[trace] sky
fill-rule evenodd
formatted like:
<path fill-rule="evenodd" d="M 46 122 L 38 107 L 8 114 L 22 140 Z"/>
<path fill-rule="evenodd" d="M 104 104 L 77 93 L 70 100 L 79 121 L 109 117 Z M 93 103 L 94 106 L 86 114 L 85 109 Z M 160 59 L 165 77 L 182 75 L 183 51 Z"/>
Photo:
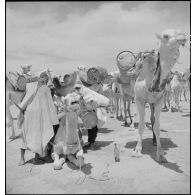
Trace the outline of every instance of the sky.
<path fill-rule="evenodd" d="M 112 71 L 117 70 L 116 59 L 117 54 L 124 50 L 129 50 L 136 53 L 140 51 L 157 49 L 157 39 L 154 33 L 160 33 L 167 29 L 179 29 L 187 35 L 188 41 L 186 45 L 190 49 L 189 36 L 190 38 L 190 1 L 109 1 L 84 1 L 80 2 L 75 1 L 53 2 L 6 2 L 6 72 L 11 71 L 19 70 L 21 65 L 29 64 L 32 65 L 32 71 L 39 71 L 49 67 L 56 73 L 63 75 L 74 71 L 79 65 L 83 65 L 87 67 L 101 66 L 106 67 L 108 71 Z M 174 70 L 184 71 L 185 69 L 190 67 L 190 51 L 185 48 L 181 48 L 179 62 L 175 65 Z"/>

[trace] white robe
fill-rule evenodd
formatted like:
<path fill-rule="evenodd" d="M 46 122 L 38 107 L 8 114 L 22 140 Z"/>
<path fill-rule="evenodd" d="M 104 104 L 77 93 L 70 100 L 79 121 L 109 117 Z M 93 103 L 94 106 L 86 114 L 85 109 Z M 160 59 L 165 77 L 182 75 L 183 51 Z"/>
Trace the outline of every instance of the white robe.
<path fill-rule="evenodd" d="M 46 85 L 42 85 L 37 91 L 37 92 L 32 94 L 36 94 L 31 103 L 28 104 L 24 115 L 24 122 L 22 132 L 23 145 L 22 148 L 25 149 L 30 149 L 32 152 L 37 153 L 41 156 L 45 156 L 45 149 L 49 141 L 53 136 L 54 134 L 53 125 L 59 124 L 59 120 L 58 119 L 56 110 L 53 101 L 50 90 Z M 32 95 L 28 97 L 31 99 Z M 24 100 L 26 102 L 25 97 Z"/>

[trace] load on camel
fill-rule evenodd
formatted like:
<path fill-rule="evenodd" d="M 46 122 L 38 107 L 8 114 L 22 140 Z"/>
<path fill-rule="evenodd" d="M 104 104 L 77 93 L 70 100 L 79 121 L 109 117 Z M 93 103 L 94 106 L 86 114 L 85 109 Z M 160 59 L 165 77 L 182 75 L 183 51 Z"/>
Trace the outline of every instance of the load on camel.
<path fill-rule="evenodd" d="M 105 107 L 109 106 L 109 99 L 85 86 L 87 82 L 82 74 L 78 72 L 74 72 L 68 76 L 66 82 L 61 82 L 56 78 L 53 79 L 55 90 L 55 95 L 61 98 L 61 103 L 62 111 L 58 113 L 60 121 L 60 126 L 54 140 L 53 146 L 54 150 L 52 154 L 54 161 L 53 165 L 54 169 L 62 169 L 63 164 L 66 160 L 70 161 L 78 167 L 82 167 L 84 164 L 84 159 L 83 155 L 82 144 L 79 135 L 80 130 L 79 127 L 90 129 L 96 125 L 101 128 L 105 124 L 107 116 L 105 112 Z M 64 156 L 61 159 L 60 156 Z M 78 122 L 80 120 L 81 124 Z"/>
<path fill-rule="evenodd" d="M 139 66 L 139 75 L 135 83 L 134 92 L 135 90 L 135 98 L 137 107 L 139 114 L 139 128 L 138 141 L 136 146 L 133 152 L 133 156 L 140 157 L 142 150 L 142 137 L 144 129 L 145 123 L 145 104 L 149 102 L 151 110 L 151 114 L 152 128 L 155 136 L 153 140 L 157 145 L 156 160 L 159 162 L 165 162 L 167 161 L 164 156 L 164 152 L 161 146 L 160 137 L 160 115 L 161 109 L 163 105 L 163 96 L 168 78 L 171 71 L 176 62 L 179 57 L 179 50 L 180 46 L 185 46 L 186 40 L 187 40 L 185 34 L 177 30 L 171 29 L 173 30 L 167 30 L 159 34 L 155 34 L 160 41 L 159 47 L 157 53 L 153 52 L 155 51 L 145 53 L 138 62 L 136 66 Z"/>
<path fill-rule="evenodd" d="M 38 81 L 39 75 L 43 72 L 47 72 L 47 74 L 50 74 L 50 70 L 49 69 L 38 72 L 35 74 L 34 75 L 31 71 L 31 65 L 23 65 L 25 66 L 21 66 L 21 71 L 11 72 L 10 71 L 7 75 L 6 73 L 6 125 L 7 127 L 11 127 L 11 133 L 10 139 L 18 138 L 17 137 L 15 134 L 14 119 L 10 110 L 10 105 L 11 107 L 14 103 L 19 104 L 23 99 L 30 89 L 31 92 L 31 88 L 35 88 L 35 86 Z"/>

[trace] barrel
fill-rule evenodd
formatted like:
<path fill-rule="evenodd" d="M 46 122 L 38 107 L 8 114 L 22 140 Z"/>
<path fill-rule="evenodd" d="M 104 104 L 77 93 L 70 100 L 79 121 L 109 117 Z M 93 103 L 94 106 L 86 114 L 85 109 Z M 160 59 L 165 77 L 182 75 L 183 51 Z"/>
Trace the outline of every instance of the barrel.
<path fill-rule="evenodd" d="M 135 65 L 136 61 L 135 54 L 134 56 L 133 52 L 129 51 L 123 51 L 118 54 L 116 59 L 118 68 L 121 70 L 123 70 L 127 71 L 133 67 Z"/>
<path fill-rule="evenodd" d="M 97 67 L 93 67 L 88 69 L 87 74 L 87 79 L 88 83 L 93 84 L 91 85 L 104 82 L 105 79 L 108 74 L 107 70 L 104 68 L 99 66 Z"/>

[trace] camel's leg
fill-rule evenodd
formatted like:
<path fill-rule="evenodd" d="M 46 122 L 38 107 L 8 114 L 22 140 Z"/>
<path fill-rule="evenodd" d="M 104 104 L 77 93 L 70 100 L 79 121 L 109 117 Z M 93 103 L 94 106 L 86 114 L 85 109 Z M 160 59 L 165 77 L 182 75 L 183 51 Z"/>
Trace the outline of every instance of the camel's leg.
<path fill-rule="evenodd" d="M 135 103 L 135 99 L 136 98 L 132 97 L 132 103 Z"/>
<path fill-rule="evenodd" d="M 6 94 L 6 97 L 8 102 L 6 102 L 6 126 L 11 127 L 11 133 L 12 131 L 10 138 L 10 139 L 14 139 L 15 137 L 15 131 L 13 118 L 10 110 L 11 103 L 10 100 L 10 94 L 8 94 L 10 93 Z M 8 123 L 7 121 L 8 119 Z"/>
<path fill-rule="evenodd" d="M 169 96 L 167 97 L 169 97 L 168 102 L 169 100 L 169 112 L 173 111 L 171 109 L 173 105 L 174 108 L 174 90 L 172 90 L 169 92 Z"/>
<path fill-rule="evenodd" d="M 123 98 L 121 96 L 119 99 L 119 106 L 120 114 L 120 118 L 123 118 L 123 113 L 122 115 L 123 109 L 122 107 L 123 103 Z"/>
<path fill-rule="evenodd" d="M 188 91 L 188 102 L 190 102 L 191 95 L 190 92 L 190 88 Z"/>
<path fill-rule="evenodd" d="M 169 110 L 171 106 L 170 101 L 171 103 L 171 93 L 172 92 L 168 91 L 167 92 L 166 98 L 167 97 L 168 108 Z"/>
<path fill-rule="evenodd" d="M 134 110 L 134 128 L 138 128 L 138 114 L 137 105 L 135 105 Z"/>
<path fill-rule="evenodd" d="M 145 103 L 141 102 L 137 100 L 136 101 L 137 108 L 139 115 L 139 125 L 138 140 L 136 147 L 133 153 L 133 156 L 139 157 L 143 156 L 141 155 L 142 147 L 142 137 L 145 126 Z"/>
<path fill-rule="evenodd" d="M 160 137 L 160 114 L 163 103 L 163 98 L 160 100 L 154 105 L 154 116 L 155 118 L 154 125 L 153 129 L 154 127 L 154 131 L 156 138 L 157 145 L 156 160 L 159 162 L 167 162 L 167 161 L 164 156 L 164 152 L 161 146 Z"/>
<path fill-rule="evenodd" d="M 124 107 L 125 121 L 125 126 L 127 126 L 128 125 L 127 120 L 127 102 L 125 98 L 123 98 Z"/>
<path fill-rule="evenodd" d="M 111 105 L 110 112 L 112 114 L 114 114 L 114 97 L 112 96 L 110 97 L 111 101 Z"/>
<path fill-rule="evenodd" d="M 183 94 L 185 101 L 187 101 L 187 99 L 186 95 L 187 91 L 186 92 L 185 88 Z"/>
<path fill-rule="evenodd" d="M 190 81 L 188 81 L 188 90 L 187 88 L 188 94 L 188 103 L 190 100 L 191 96 L 191 92 Z"/>
<path fill-rule="evenodd" d="M 153 137 L 153 144 L 156 145 L 156 137 L 154 133 L 154 124 L 155 120 L 154 113 L 154 104 L 150 104 L 150 108 L 151 112 L 150 119 L 152 127 Z"/>
<path fill-rule="evenodd" d="M 116 117 L 118 120 L 119 116 L 119 100 L 117 96 L 115 100 L 116 102 Z"/>
<path fill-rule="evenodd" d="M 167 109 L 167 105 L 166 104 L 168 92 L 165 90 L 164 96 L 163 101 L 164 99 L 164 105 L 163 109 Z"/>
<path fill-rule="evenodd" d="M 182 93 L 178 90 L 175 90 L 175 101 L 176 107 L 179 113 L 180 112 L 181 112 L 180 106 L 179 103 L 179 98 L 181 94 Z"/>
<path fill-rule="evenodd" d="M 182 92 L 179 96 L 179 101 L 182 101 Z"/>
<path fill-rule="evenodd" d="M 130 109 L 130 100 L 129 98 L 127 102 L 128 103 L 127 107 L 128 105 L 127 110 L 130 120 L 130 126 L 132 123 L 132 119 Z"/>

